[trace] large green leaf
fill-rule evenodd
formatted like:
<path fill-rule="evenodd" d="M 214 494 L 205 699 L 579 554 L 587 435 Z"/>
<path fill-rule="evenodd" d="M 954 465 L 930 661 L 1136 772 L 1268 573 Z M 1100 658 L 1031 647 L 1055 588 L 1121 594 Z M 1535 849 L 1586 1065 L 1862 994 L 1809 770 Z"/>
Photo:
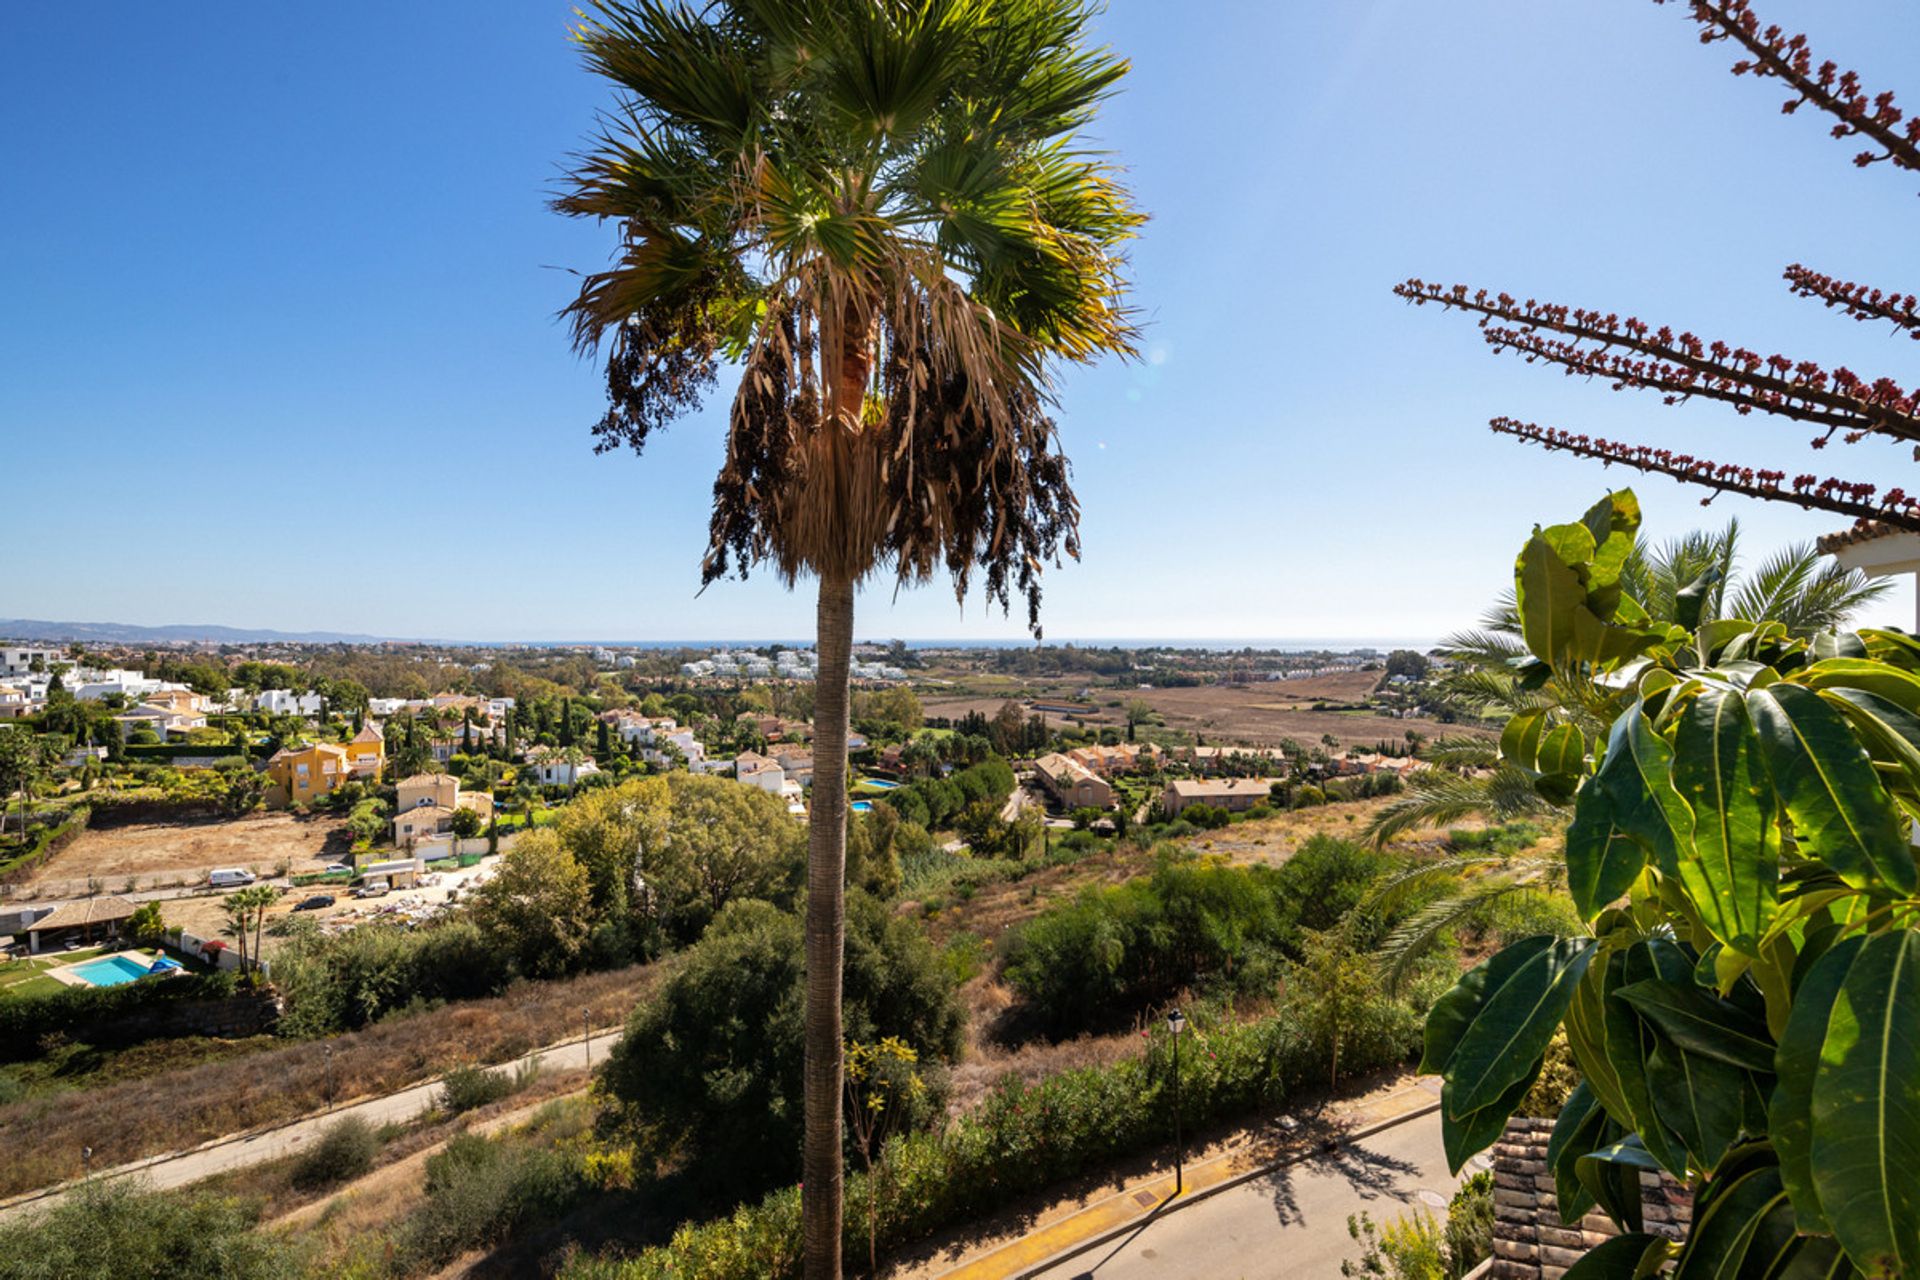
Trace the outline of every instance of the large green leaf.
<path fill-rule="evenodd" d="M 1647 1151 L 1676 1178 L 1688 1175 L 1686 1148 L 1660 1118 L 1648 1077 L 1647 1061 L 1659 1042 L 1656 1031 L 1637 1016 L 1628 1002 L 1613 997 L 1619 988 L 1630 983 L 1686 971 L 1685 960 L 1673 944 L 1657 939 L 1639 943 L 1609 957 L 1604 973 L 1602 1009 L 1606 1054 L 1627 1107 L 1627 1112 Z"/>
<path fill-rule="evenodd" d="M 1908 828 L 1845 719 L 1813 691 L 1788 683 L 1777 683 L 1746 695 L 1767 772 L 1793 827 L 1801 855 L 1821 860 L 1847 883 L 1863 888 L 1877 881 L 1909 894 L 1916 888 L 1915 864 L 1908 840 Z"/>
<path fill-rule="evenodd" d="M 1774 1068 L 1775 1047 L 1763 1023 L 1731 1001 L 1723 1000 L 1693 982 L 1679 983 L 1651 979 L 1619 986 L 1614 993 L 1679 1048 L 1745 1069 L 1770 1073 Z"/>
<path fill-rule="evenodd" d="M 1646 1280 L 1657 1275 L 1671 1252 L 1671 1243 L 1662 1237 L 1643 1232 L 1633 1232 L 1614 1237 L 1591 1249 L 1564 1273 L 1563 1280 Z"/>
<path fill-rule="evenodd" d="M 1694 815 L 1671 783 L 1673 751 L 1653 727 L 1638 702 L 1619 717 L 1610 732 L 1606 756 L 1594 780 L 1605 791 L 1613 824 L 1641 842 L 1664 874 L 1677 876 L 1679 851 L 1692 843 Z"/>
<path fill-rule="evenodd" d="M 1436 1001 L 1429 1014 L 1424 1032 L 1424 1054 L 1419 1066 L 1420 1072 L 1444 1075 L 1455 1051 L 1492 991 L 1501 987 L 1536 957 L 1549 949 L 1554 941 L 1550 937 L 1541 936 L 1520 940 L 1466 973 Z"/>
<path fill-rule="evenodd" d="M 1580 1156 L 1575 1162 L 1576 1174 L 1584 1189 L 1622 1231 L 1638 1231 L 1642 1225 L 1642 1195 L 1639 1174 L 1643 1171 L 1659 1172 L 1659 1164 L 1647 1151 L 1638 1135 L 1630 1134 L 1618 1141 Z"/>
<path fill-rule="evenodd" d="M 1520 712 L 1510 717 L 1502 731 L 1500 739 L 1500 756 L 1506 761 L 1521 769 L 1531 771 L 1536 769 L 1540 745 L 1548 726 L 1548 716 L 1544 710 L 1534 709 Z"/>
<path fill-rule="evenodd" d="M 1606 965 L 1595 961 L 1578 984 L 1564 1023 L 1570 1048 L 1583 1076 L 1583 1085 L 1589 1088 L 1600 1104 L 1616 1117 L 1628 1117 L 1633 1115 L 1607 1051 L 1607 1031 L 1604 1008 Z"/>
<path fill-rule="evenodd" d="M 1776 1052 L 1776 1082 L 1769 1104 L 1769 1132 L 1781 1161 L 1782 1177 L 1804 1229 L 1815 1232 L 1829 1231 L 1812 1167 L 1812 1102 L 1814 1081 L 1826 1039 L 1829 1020 L 1848 971 L 1866 940 L 1858 936 L 1840 941 L 1827 950 L 1798 983 L 1785 1031 Z"/>
<path fill-rule="evenodd" d="M 1575 816 L 1569 828 L 1565 848 L 1569 892 L 1583 920 L 1591 920 L 1602 909 L 1625 893 L 1646 864 L 1645 846 L 1618 827 L 1613 821 L 1610 801 L 1601 783 L 1595 778 L 1582 787 L 1575 799 Z"/>
<path fill-rule="evenodd" d="M 1561 774 L 1577 776 L 1585 771 L 1585 740 L 1580 730 L 1570 723 L 1562 723 L 1550 729 L 1539 743 L 1536 766 L 1540 772 L 1550 775 Z"/>
<path fill-rule="evenodd" d="M 1778 1172 L 1764 1146 L 1756 1146 L 1750 1159 L 1729 1158 L 1729 1168 L 1718 1171 L 1695 1207 L 1693 1225 L 1673 1273 L 1674 1280 L 1759 1280 L 1789 1256 L 1796 1243 L 1794 1216 Z"/>
<path fill-rule="evenodd" d="M 1442 1070 L 1453 1093 L 1453 1113 L 1461 1116 L 1494 1104 L 1543 1052 L 1563 1018 L 1575 988 L 1593 955 L 1595 943 L 1589 938 L 1553 939 L 1547 947 L 1527 946 L 1518 964 L 1500 966 L 1497 974 L 1491 969 L 1480 1000 Z"/>
<path fill-rule="evenodd" d="M 1662 1039 L 1647 1057 L 1647 1079 L 1657 1114 L 1689 1153 L 1694 1167 L 1712 1170 L 1745 1133 L 1764 1129 L 1765 1098 L 1750 1072 L 1704 1055 L 1690 1053 Z"/>
<path fill-rule="evenodd" d="M 1701 917 L 1718 940 L 1748 956 L 1757 955 L 1759 939 L 1777 912 L 1778 839 L 1771 782 L 1756 758 L 1754 736 L 1742 696 L 1727 686 L 1704 685 L 1678 716 L 1671 766 L 1671 784 L 1692 810 L 1692 844 L 1678 850 L 1678 874 Z"/>
<path fill-rule="evenodd" d="M 1562 1223 L 1575 1224 L 1594 1204 L 1592 1194 L 1579 1182 L 1576 1162 L 1582 1157 L 1612 1144 L 1623 1136 L 1583 1079 L 1570 1095 L 1554 1125 L 1547 1149 L 1546 1163 L 1555 1180 L 1558 1206 Z"/>
<path fill-rule="evenodd" d="M 1920 714 L 1920 676 L 1884 662 L 1853 658 L 1831 658 L 1813 663 L 1792 677 L 1792 682 L 1825 691 L 1860 690 L 1886 700 L 1910 713 Z"/>
<path fill-rule="evenodd" d="M 1612 620 L 1622 599 L 1619 583 L 1623 569 L 1633 550 L 1641 520 L 1641 513 L 1635 493 L 1628 489 L 1610 493 L 1592 506 L 1581 518 L 1594 543 L 1589 573 L 1590 607 L 1597 617 L 1604 621 Z"/>
<path fill-rule="evenodd" d="M 1812 1093 L 1811 1170 L 1825 1218 L 1856 1266 L 1870 1276 L 1920 1276 L 1920 934 L 1905 930 L 1869 938 L 1848 969 L 1829 1020 Z"/>
<path fill-rule="evenodd" d="M 1894 765 L 1898 771 L 1883 772 L 1881 781 L 1913 802 L 1920 801 L 1920 718 L 1874 694 L 1858 690 L 1836 688 L 1822 691 L 1828 702 L 1846 718 L 1865 743 L 1876 762 Z"/>
<path fill-rule="evenodd" d="M 1537 1078 L 1545 1061 L 1542 1057 L 1530 1064 L 1521 1078 L 1491 1105 L 1469 1113 L 1458 1113 L 1453 1104 L 1453 1084 L 1443 1084 L 1441 1110 L 1443 1149 L 1453 1174 L 1458 1175 L 1468 1159 L 1495 1142 Z"/>
<path fill-rule="evenodd" d="M 1584 583 L 1574 564 L 1590 558 L 1593 549 L 1591 534 L 1577 526 L 1560 526 L 1535 532 L 1523 549 L 1516 565 L 1516 604 L 1524 640 L 1530 652 L 1552 665 L 1571 649 L 1575 641 L 1574 624 L 1575 610 L 1585 610 L 1586 594 Z"/>

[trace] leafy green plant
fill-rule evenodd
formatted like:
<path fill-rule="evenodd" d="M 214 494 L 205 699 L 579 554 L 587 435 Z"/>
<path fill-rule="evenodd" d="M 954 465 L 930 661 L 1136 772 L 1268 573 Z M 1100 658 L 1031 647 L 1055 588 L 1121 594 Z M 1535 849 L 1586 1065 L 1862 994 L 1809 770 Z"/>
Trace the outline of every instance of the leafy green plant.
<path fill-rule="evenodd" d="M 443 1077 L 442 1086 L 436 1097 L 436 1104 L 441 1110 L 456 1115 L 488 1105 L 512 1095 L 525 1083 L 517 1072 L 511 1073 L 475 1065 L 454 1068 Z"/>
<path fill-rule="evenodd" d="M 51 1209 L 0 1225 L 0 1274 L 11 1280 L 69 1280 L 74 1277 L 114 1277 L 118 1280 L 173 1280 L 181 1276 L 218 1276 L 226 1280 L 295 1280 L 304 1273 L 297 1253 L 277 1236 L 253 1229 L 259 1216 L 258 1205 L 230 1198 L 148 1190 L 129 1180 L 85 1183 Z"/>
<path fill-rule="evenodd" d="M 329 1126 L 319 1139 L 296 1162 L 290 1175 L 294 1186 L 311 1189 L 334 1186 L 361 1176 L 371 1169 L 381 1142 L 366 1121 L 356 1116 L 347 1116 Z"/>
<path fill-rule="evenodd" d="M 1127 1155 L 1171 1143 L 1171 1040 L 1165 1029 L 1154 1029 L 1141 1055 L 1104 1066 L 1066 1071 L 1031 1085 L 1010 1074 L 982 1103 L 944 1129 L 901 1133 L 887 1144 L 884 1188 L 857 1171 L 847 1181 L 846 1246 L 856 1255 L 871 1220 L 880 1255 L 955 1223 L 977 1219 L 1019 1198 Z M 1324 1080 L 1325 1058 L 1299 1028 L 1299 1008 L 1285 1003 L 1273 1017 L 1244 1023 L 1195 1006 L 1182 1052 L 1180 1084 L 1183 1115 L 1194 1126 L 1218 1123 L 1273 1105 Z M 570 1280 L 663 1280 L 699 1275 L 704 1280 L 782 1280 L 799 1275 L 799 1189 L 790 1185 L 717 1220 L 682 1225 L 670 1242 L 630 1257 L 575 1258 L 562 1273 Z M 1376 1069 L 1404 1061 L 1418 1040 L 1418 1021 L 1406 1006 L 1385 996 L 1375 985 L 1373 1022 L 1396 1028 L 1392 1036 L 1374 1039 L 1346 1059 L 1352 1071 Z M 870 1197 L 878 1199 L 869 1219 Z"/>
<path fill-rule="evenodd" d="M 1627 1234 L 1594 1263 L 1594 1274 L 1641 1274 L 1675 1252 L 1681 1275 L 1862 1274 L 1876 1278 L 1920 1273 L 1920 1201 L 1911 1172 L 1920 1156 L 1920 883 L 1910 833 L 1920 809 L 1920 640 L 1877 630 L 1795 637 L 1779 622 L 1702 618 L 1717 568 L 1681 589 L 1672 621 L 1656 621 L 1622 588 L 1621 569 L 1635 540 L 1640 512 L 1630 491 L 1599 502 L 1580 522 L 1535 531 L 1516 565 L 1516 606 L 1529 657 L 1516 668 L 1521 682 L 1555 683 L 1579 696 L 1515 714 L 1501 739 L 1502 758 L 1544 796 L 1574 808 L 1564 854 L 1568 889 L 1587 932 L 1573 938 L 1533 937 L 1512 944 L 1465 976 L 1430 1014 L 1423 1068 L 1443 1074 L 1443 1139 L 1453 1168 L 1492 1142 L 1535 1081 L 1555 1032 L 1563 1028 L 1582 1079 L 1557 1121 L 1549 1156 L 1565 1218 L 1599 1205 Z M 1697 1187 L 1694 1233 L 1677 1248 L 1640 1228 L 1638 1177 L 1657 1168 Z"/>

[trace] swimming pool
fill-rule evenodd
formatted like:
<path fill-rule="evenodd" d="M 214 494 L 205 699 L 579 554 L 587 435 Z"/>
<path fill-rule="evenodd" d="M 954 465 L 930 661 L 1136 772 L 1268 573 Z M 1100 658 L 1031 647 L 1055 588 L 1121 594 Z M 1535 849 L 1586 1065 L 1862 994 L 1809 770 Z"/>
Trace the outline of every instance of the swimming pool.
<path fill-rule="evenodd" d="M 870 802 L 863 800 L 857 800 L 852 802 L 851 807 L 852 811 L 864 813 L 871 811 L 872 807 Z"/>
<path fill-rule="evenodd" d="M 860 785 L 870 788 L 884 790 L 897 789 L 901 784 L 894 781 L 871 778 L 863 780 Z"/>
<path fill-rule="evenodd" d="M 108 987 L 126 984 L 148 975 L 147 965 L 125 956 L 114 955 L 105 957 L 72 967 L 70 973 L 95 987 Z"/>

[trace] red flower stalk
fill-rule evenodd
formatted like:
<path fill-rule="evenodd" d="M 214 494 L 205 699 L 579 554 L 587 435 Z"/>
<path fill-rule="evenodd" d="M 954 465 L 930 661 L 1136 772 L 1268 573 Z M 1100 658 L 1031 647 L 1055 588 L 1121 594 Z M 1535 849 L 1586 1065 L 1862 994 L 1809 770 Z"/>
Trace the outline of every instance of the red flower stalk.
<path fill-rule="evenodd" d="M 1913 293 L 1889 292 L 1856 283 L 1840 281 L 1795 263 L 1786 269 L 1784 275 L 1797 296 L 1821 300 L 1828 308 L 1838 308 L 1858 321 L 1886 321 L 1920 342 L 1920 301 Z"/>
<path fill-rule="evenodd" d="M 1395 287 L 1396 294 L 1419 306 L 1430 302 L 1477 315 L 1483 338 L 1497 352 L 1515 351 L 1528 361 L 1559 365 L 1567 375 L 1605 378 L 1614 388 L 1658 391 L 1669 405 L 1701 396 L 1729 404 L 1744 416 L 1756 410 L 1823 428 L 1811 445 L 1821 449 L 1837 432 L 1850 444 L 1871 434 L 1920 444 L 1920 395 L 1888 378 L 1865 378 L 1850 370 L 1748 349 L 1628 317 L 1412 278 Z M 1805 37 L 1760 24 L 1748 0 L 1654 0 L 1688 4 L 1703 44 L 1732 39 L 1752 56 L 1735 64 L 1734 73 L 1779 77 L 1796 92 L 1784 107 L 1789 114 L 1808 101 L 1836 118 L 1835 137 L 1860 135 L 1880 146 L 1855 157 L 1860 166 L 1891 159 L 1896 167 L 1920 171 L 1920 117 L 1908 120 L 1890 93 L 1868 94 L 1854 71 L 1841 72 L 1831 60 L 1815 65 Z M 1490 423 L 1495 431 L 1553 450 L 1557 449 L 1725 491 L 1920 531 L 1920 504 L 1896 486 L 1883 492 L 1874 484 L 1723 463 L 1651 446 L 1613 442 L 1501 416 Z M 1791 292 L 1862 321 L 1880 321 L 1920 341 L 1920 301 L 1913 293 L 1883 290 L 1827 276 L 1795 263 L 1784 271 Z"/>
<path fill-rule="evenodd" d="M 1753 56 L 1733 64 L 1734 75 L 1777 76 L 1795 92 L 1781 107 L 1789 115 L 1808 102 L 1835 118 L 1831 136 L 1841 139 L 1857 135 L 1869 139 L 1881 149 L 1858 152 L 1853 163 L 1861 167 L 1889 160 L 1902 169 L 1920 170 L 1920 117 L 1906 119 L 1890 91 L 1872 94 L 1862 87 L 1857 72 L 1840 70 L 1830 59 L 1815 65 L 1805 34 L 1786 35 L 1778 24 L 1763 26 L 1751 10 L 1750 0 L 1683 0 L 1690 6 L 1692 19 L 1699 24 L 1702 44 L 1732 39 Z M 1682 0 L 1654 0 L 1663 4 Z"/>
<path fill-rule="evenodd" d="M 1631 387 L 1661 391 L 1670 405 L 1699 395 L 1733 404 L 1742 413 L 1759 410 L 1850 433 L 1877 432 L 1920 442 L 1920 399 L 1888 378 L 1866 381 L 1843 366 L 1829 371 L 1815 363 L 1771 355 L 1647 324 L 1635 317 L 1527 300 L 1457 284 L 1449 288 L 1413 278 L 1395 287 L 1394 293 L 1420 306 L 1430 302 L 1479 314 L 1484 338 L 1497 351 L 1514 350 L 1531 362 L 1541 360 L 1563 366 L 1567 373 L 1608 378 L 1616 389 Z"/>
<path fill-rule="evenodd" d="M 1564 450 L 1611 465 L 1615 463 L 1732 493 L 1828 511 L 1920 532 L 1920 502 L 1897 487 L 1879 495 L 1876 485 L 1804 474 L 1789 478 L 1781 471 L 1721 463 L 1661 448 L 1597 438 L 1505 417 L 1491 419 L 1491 429 L 1552 450 Z"/>

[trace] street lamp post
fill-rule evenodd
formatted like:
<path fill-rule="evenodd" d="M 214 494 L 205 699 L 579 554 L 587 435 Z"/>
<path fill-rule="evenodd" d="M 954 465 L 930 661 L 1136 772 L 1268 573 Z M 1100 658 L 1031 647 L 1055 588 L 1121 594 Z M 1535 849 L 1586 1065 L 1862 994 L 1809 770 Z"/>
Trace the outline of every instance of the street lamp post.
<path fill-rule="evenodd" d="M 588 1008 L 583 1007 L 581 1011 L 583 1022 L 583 1039 L 585 1062 L 586 1067 L 590 1070 L 592 1065 L 591 1060 L 591 1031 L 590 1022 L 591 1014 Z"/>
<path fill-rule="evenodd" d="M 325 1044 L 323 1048 L 325 1066 L 327 1109 L 331 1110 L 334 1102 L 335 1092 L 333 1066 L 333 1058 L 334 1050 L 332 1044 Z"/>
<path fill-rule="evenodd" d="M 1182 1138 L 1179 1081 L 1180 1045 L 1181 1036 L 1187 1025 L 1186 1020 L 1178 1008 L 1173 1008 L 1167 1016 L 1167 1025 L 1173 1039 L 1173 1063 L 1172 1086 L 1175 1136 L 1176 1142 L 1176 1184 L 1173 1195 L 1178 1196 L 1183 1190 L 1184 1143 Z"/>

